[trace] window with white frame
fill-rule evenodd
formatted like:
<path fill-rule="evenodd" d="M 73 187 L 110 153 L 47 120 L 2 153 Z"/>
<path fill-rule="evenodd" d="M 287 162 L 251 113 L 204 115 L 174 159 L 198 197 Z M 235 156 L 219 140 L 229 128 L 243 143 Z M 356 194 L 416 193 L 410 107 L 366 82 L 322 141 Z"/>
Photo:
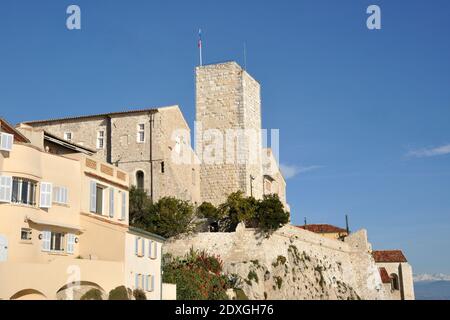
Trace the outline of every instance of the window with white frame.
<path fill-rule="evenodd" d="M 97 149 L 104 149 L 105 141 L 105 131 L 103 130 L 101 130 L 97 132 Z"/>
<path fill-rule="evenodd" d="M 14 137 L 13 135 L 2 132 L 0 134 L 0 150 L 2 151 L 6 151 L 10 152 L 12 149 L 12 148 Z"/>
<path fill-rule="evenodd" d="M 62 205 L 67 205 L 68 203 L 68 189 L 65 187 L 55 186 L 53 189 L 53 203 L 59 204 Z"/>
<path fill-rule="evenodd" d="M 138 124 L 137 129 L 137 142 L 142 143 L 146 142 L 145 141 L 145 124 Z"/>
<path fill-rule="evenodd" d="M 91 213 L 95 213 L 101 215 L 103 214 L 104 190 L 107 188 L 103 186 L 94 181 L 90 181 L 90 211 Z"/>
<path fill-rule="evenodd" d="M 74 254 L 75 250 L 76 236 L 73 234 L 67 234 L 67 244 L 66 242 L 67 251 L 66 249 L 67 254 Z"/>
<path fill-rule="evenodd" d="M 17 204 L 23 204 L 32 206 L 36 206 L 36 195 L 37 183 L 33 181 L 16 177 L 13 177 L 12 182 L 12 191 L 11 202 Z"/>
<path fill-rule="evenodd" d="M 65 244 L 65 234 L 63 233 L 47 231 L 43 231 L 42 234 L 42 251 L 51 252 L 64 252 Z"/>
<path fill-rule="evenodd" d="M 70 142 L 71 140 L 72 142 L 73 136 L 72 132 L 65 132 L 64 135 L 64 139 Z"/>

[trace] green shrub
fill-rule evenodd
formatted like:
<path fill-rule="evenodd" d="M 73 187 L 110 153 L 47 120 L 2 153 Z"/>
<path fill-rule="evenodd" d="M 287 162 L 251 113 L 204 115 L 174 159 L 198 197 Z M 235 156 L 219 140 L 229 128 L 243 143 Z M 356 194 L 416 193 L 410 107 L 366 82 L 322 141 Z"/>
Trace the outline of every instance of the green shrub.
<path fill-rule="evenodd" d="M 137 300 L 147 300 L 146 294 L 140 289 L 135 289 L 132 294 L 136 301 Z"/>
<path fill-rule="evenodd" d="M 226 292 L 229 287 L 230 282 L 228 278 L 221 274 L 222 268 L 222 261 L 217 257 L 209 255 L 204 252 L 199 253 L 192 250 L 182 259 L 173 259 L 170 261 L 165 261 L 163 268 L 163 282 L 168 283 L 177 284 L 177 300 L 229 300 Z"/>
<path fill-rule="evenodd" d="M 204 218 L 211 219 L 217 221 L 220 217 L 220 213 L 218 209 L 212 204 L 208 202 L 203 202 L 197 209 L 197 216 L 200 218 Z"/>
<path fill-rule="evenodd" d="M 98 289 L 93 288 L 88 291 L 82 296 L 80 300 L 103 300 L 103 296 L 102 292 Z"/>
<path fill-rule="evenodd" d="M 220 216 L 222 217 L 219 222 L 220 230 L 224 232 L 234 232 L 238 224 L 242 222 L 249 224 L 254 220 L 257 207 L 257 200 L 251 197 L 246 198 L 241 191 L 239 191 L 229 195 L 225 203 L 224 203 L 219 206 Z"/>
<path fill-rule="evenodd" d="M 109 296 L 108 300 L 130 300 L 128 289 L 124 286 L 120 286 L 114 289 L 109 292 Z"/>
<path fill-rule="evenodd" d="M 259 229 L 265 232 L 272 232 L 280 228 L 289 222 L 290 214 L 284 210 L 284 207 L 278 196 L 279 195 L 266 195 L 263 200 L 258 203 L 258 207 L 256 213 L 255 220 Z"/>

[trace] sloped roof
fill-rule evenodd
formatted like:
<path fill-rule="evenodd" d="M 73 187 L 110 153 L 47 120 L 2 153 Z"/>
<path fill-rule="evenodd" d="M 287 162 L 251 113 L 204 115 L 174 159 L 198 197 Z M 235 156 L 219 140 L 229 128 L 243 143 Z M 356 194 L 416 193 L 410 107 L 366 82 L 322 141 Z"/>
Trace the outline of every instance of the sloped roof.
<path fill-rule="evenodd" d="M 390 283 L 391 281 L 391 279 L 387 271 L 384 267 L 380 268 L 379 267 L 379 272 L 381 277 L 382 283 Z"/>
<path fill-rule="evenodd" d="M 296 226 L 299 228 L 316 233 L 346 233 L 347 231 L 348 230 L 342 228 L 327 224 L 308 224 L 301 226 Z"/>
<path fill-rule="evenodd" d="M 85 115 L 75 116 L 69 117 L 55 118 L 45 120 L 41 120 L 22 122 L 25 124 L 31 125 L 36 124 L 40 124 L 44 123 L 55 122 L 73 120 L 80 120 L 84 119 L 95 118 L 111 116 L 125 115 L 129 114 L 138 113 L 152 112 L 156 112 L 161 108 L 146 108 L 142 109 L 139 109 L 123 111 L 108 113 L 97 114 L 89 115 Z"/>
<path fill-rule="evenodd" d="M 0 126 L 4 132 L 14 135 L 14 139 L 19 142 L 28 143 L 30 142 L 23 134 L 16 129 L 10 124 L 5 120 L 2 118 L 0 118 Z"/>
<path fill-rule="evenodd" d="M 375 260 L 375 262 L 381 262 L 379 263 L 386 262 L 395 262 L 400 263 L 407 262 L 406 258 L 401 250 L 384 250 L 382 251 L 374 251 L 373 250 L 372 255 Z"/>

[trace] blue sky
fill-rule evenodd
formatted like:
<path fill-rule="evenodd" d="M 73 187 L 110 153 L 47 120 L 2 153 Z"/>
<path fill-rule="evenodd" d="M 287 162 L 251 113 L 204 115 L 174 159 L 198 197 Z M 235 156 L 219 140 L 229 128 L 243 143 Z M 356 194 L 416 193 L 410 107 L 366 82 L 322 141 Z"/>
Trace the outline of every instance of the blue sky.
<path fill-rule="evenodd" d="M 450 100 L 450 2 L 444 0 L 424 1 L 356 1 L 313 0 L 271 1 L 170 1 L 2 0 L 0 4 L 0 115 L 12 122 L 62 116 L 117 111 L 136 108 L 179 104 L 192 127 L 195 113 L 194 69 L 198 62 L 197 33 L 199 26 L 203 29 L 205 63 L 233 60 L 243 64 L 243 42 L 247 43 L 247 70 L 262 83 L 263 128 L 279 128 L 281 136 L 281 162 L 292 176 L 288 181 L 288 199 L 292 208 L 293 222 L 301 224 L 306 216 L 309 223 L 329 223 L 344 226 L 344 214 L 349 214 L 351 229 L 367 228 L 373 247 L 381 249 L 402 248 L 417 273 L 436 272 L 450 273 Z M 71 4 L 80 5 L 82 12 L 82 31 L 68 31 L 65 26 L 66 9 Z M 370 32 L 366 27 L 366 8 L 371 4 L 380 5 L 382 12 L 382 30 Z"/>

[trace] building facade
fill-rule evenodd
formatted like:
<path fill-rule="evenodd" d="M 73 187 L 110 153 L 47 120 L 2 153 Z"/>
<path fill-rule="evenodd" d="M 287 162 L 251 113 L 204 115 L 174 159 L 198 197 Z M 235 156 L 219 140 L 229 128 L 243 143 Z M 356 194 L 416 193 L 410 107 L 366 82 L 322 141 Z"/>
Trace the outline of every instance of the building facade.
<path fill-rule="evenodd" d="M 191 147 L 190 129 L 183 116 L 178 106 L 160 108 L 66 118 L 27 122 L 21 125 L 45 130 L 51 134 L 95 151 L 93 155 L 96 159 L 112 164 L 128 173 L 130 177 L 130 184 L 146 191 L 151 198 L 156 201 L 164 197 L 171 196 L 196 203 L 200 203 L 200 167 L 195 154 Z"/>
<path fill-rule="evenodd" d="M 161 247 L 165 239 L 128 227 L 128 201 L 129 179 L 125 171 L 89 156 L 89 149 L 49 135 L 43 131 L 24 127 L 17 130 L 1 119 L 0 136 L 0 252 L 0 299 L 78 299 L 90 289 L 98 289 L 105 294 L 121 284 L 132 289 L 141 288 L 149 299 L 160 299 L 162 295 L 161 262 Z"/>

